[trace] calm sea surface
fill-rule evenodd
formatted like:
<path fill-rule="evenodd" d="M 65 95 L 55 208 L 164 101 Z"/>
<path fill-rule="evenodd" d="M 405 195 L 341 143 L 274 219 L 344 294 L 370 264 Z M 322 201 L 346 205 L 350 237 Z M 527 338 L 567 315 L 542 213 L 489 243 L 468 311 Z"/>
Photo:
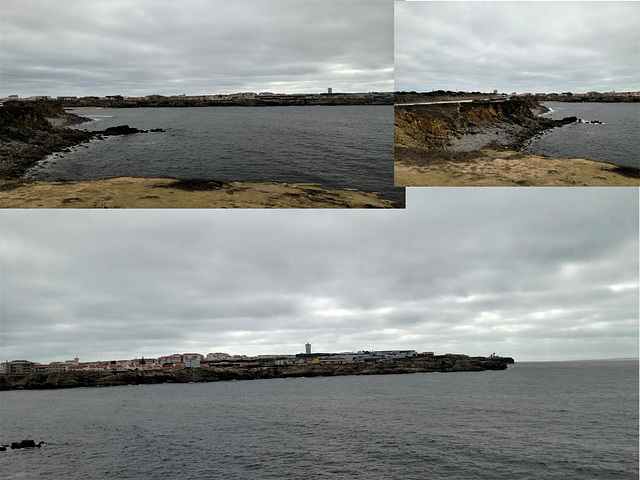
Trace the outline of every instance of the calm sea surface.
<path fill-rule="evenodd" d="M 605 124 L 575 123 L 551 130 L 532 140 L 524 149 L 531 153 L 548 155 L 561 158 L 582 158 L 611 163 L 622 166 L 640 167 L 640 107 L 640 103 L 587 103 L 543 102 L 552 111 L 543 115 L 555 119 L 574 116 L 585 121 L 597 120 Z"/>
<path fill-rule="evenodd" d="M 1 444 L 29 438 L 46 443 L 39 449 L 0 451 L 3 478 L 84 479 L 365 479 L 638 479 L 638 365 L 637 361 L 521 363 L 499 372 L 308 378 L 189 384 L 1 392 Z"/>
<path fill-rule="evenodd" d="M 166 132 L 113 137 L 74 148 L 72 152 L 48 158 L 30 171 L 26 176 L 38 179 L 72 178 L 89 180 L 124 176 L 213 178 L 237 181 L 279 181 L 301 183 L 319 183 L 328 188 L 351 188 L 381 192 L 389 199 L 404 201 L 404 188 L 393 188 L 393 106 L 288 106 L 284 107 L 245 107 L 98 109 L 76 110 L 78 114 L 95 120 L 75 128 L 90 130 L 103 130 L 108 127 L 126 124 L 141 129 L 165 128 Z"/>

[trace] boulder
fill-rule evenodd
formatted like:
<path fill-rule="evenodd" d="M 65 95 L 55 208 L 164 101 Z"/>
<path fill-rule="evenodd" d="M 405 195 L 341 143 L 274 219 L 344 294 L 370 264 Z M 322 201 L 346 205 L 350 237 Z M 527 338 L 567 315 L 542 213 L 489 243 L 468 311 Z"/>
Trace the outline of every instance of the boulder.
<path fill-rule="evenodd" d="M 146 133 L 146 131 L 135 128 L 128 125 L 121 125 L 114 127 L 109 127 L 100 133 L 103 135 L 124 135 L 140 133 Z"/>
<path fill-rule="evenodd" d="M 36 444 L 34 440 L 30 439 L 25 439 L 27 440 L 23 440 L 20 442 L 12 442 L 10 446 L 11 449 L 16 449 L 29 448 L 40 447 L 43 442 Z"/>
<path fill-rule="evenodd" d="M 565 117 L 559 122 L 563 125 L 566 125 L 572 123 L 578 122 L 578 118 L 574 116 L 570 116 L 572 117 Z"/>

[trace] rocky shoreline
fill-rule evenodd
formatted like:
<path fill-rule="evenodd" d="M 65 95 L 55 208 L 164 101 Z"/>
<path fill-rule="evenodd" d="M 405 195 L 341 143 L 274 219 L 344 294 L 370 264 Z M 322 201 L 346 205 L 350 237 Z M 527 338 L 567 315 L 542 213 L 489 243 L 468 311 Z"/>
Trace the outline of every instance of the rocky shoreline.
<path fill-rule="evenodd" d="M 640 169 L 581 159 L 558 159 L 542 155 L 529 154 L 521 151 L 528 141 L 547 130 L 579 121 L 576 117 L 566 117 L 560 121 L 538 116 L 546 110 L 533 96 L 503 101 L 477 101 L 465 103 L 419 104 L 394 108 L 394 185 L 402 186 L 639 186 Z"/>
<path fill-rule="evenodd" d="M 420 104 L 398 107 L 394 108 L 394 142 L 396 146 L 430 149 L 447 149 L 455 151 L 466 151 L 477 150 L 488 144 L 497 144 L 506 149 L 518 150 L 530 139 L 546 130 L 563 126 L 578 121 L 577 117 L 566 117 L 560 121 L 538 116 L 548 110 L 534 98 L 525 97 L 504 101 L 476 101 L 468 103 Z"/>
<path fill-rule="evenodd" d="M 65 128 L 70 125 L 87 122 L 89 119 L 66 113 L 58 102 L 46 102 L 42 101 L 28 105 L 18 102 L 8 102 L 0 108 L 0 179 L 13 179 L 21 177 L 28 169 L 51 154 L 88 141 L 97 135 L 93 132 Z"/>
<path fill-rule="evenodd" d="M 86 143 L 93 139 L 102 139 L 107 136 L 139 134 L 165 131 L 161 128 L 142 130 L 126 125 L 111 127 L 101 131 L 86 131 L 68 128 L 67 127 L 92 121 L 87 118 L 65 112 L 59 101 L 40 101 L 29 104 L 25 102 L 9 102 L 0 108 L 0 179 L 13 179 L 21 177 L 39 161 L 56 152 L 66 152 L 71 147 Z"/>
<path fill-rule="evenodd" d="M 0 390 L 31 390 L 151 384 L 211 382 L 235 380 L 247 380 L 333 376 L 402 374 L 419 373 L 478 372 L 494 370 L 506 370 L 508 364 L 513 364 L 514 360 L 509 357 L 470 357 L 466 355 L 449 355 L 428 357 L 414 357 L 375 363 L 365 362 L 346 364 L 321 364 L 270 366 L 260 365 L 224 366 L 203 368 L 115 372 L 99 372 L 95 371 L 79 372 L 65 371 L 33 374 L 29 375 L 0 375 Z"/>

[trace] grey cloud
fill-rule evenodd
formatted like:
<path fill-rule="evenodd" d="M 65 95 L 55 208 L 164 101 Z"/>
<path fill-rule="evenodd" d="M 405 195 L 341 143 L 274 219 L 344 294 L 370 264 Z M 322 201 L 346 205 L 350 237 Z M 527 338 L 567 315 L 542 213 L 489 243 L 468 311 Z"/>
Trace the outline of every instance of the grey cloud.
<path fill-rule="evenodd" d="M 37 89 L 39 93 L 57 95 L 83 90 L 81 94 L 218 93 L 253 90 L 302 91 L 324 91 L 327 85 L 333 85 L 336 91 L 352 91 L 360 86 L 389 90 L 393 88 L 393 2 L 308 2 L 277 0 L 266 2 L 239 1 L 125 2 L 63 0 L 54 4 L 37 0 L 27 0 L 21 3 L 4 1 L 2 22 L 3 94 L 9 94 L 10 89 Z M 340 70 L 359 72 L 350 78 L 341 78 Z"/>
<path fill-rule="evenodd" d="M 395 44 L 396 90 L 460 89 L 490 91 L 496 88 L 502 91 L 531 91 L 638 90 L 640 29 L 640 6 L 634 2 L 557 2 L 552 5 L 545 2 L 404 2 L 396 5 L 395 22 Z"/>
<path fill-rule="evenodd" d="M 87 357 L 158 355 L 175 350 L 230 350 L 236 353 L 297 353 L 308 340 L 319 349 L 335 351 L 375 348 L 403 348 L 483 354 L 498 350 L 524 359 L 571 358 L 637 356 L 638 278 L 638 201 L 636 189 L 409 189 L 406 211 L 260 212 L 244 211 L 2 212 L 2 338 L 4 355 L 45 361 L 76 355 Z M 589 340 L 589 350 L 579 341 L 583 337 Z M 531 343 L 544 345 L 544 349 L 531 349 Z"/>

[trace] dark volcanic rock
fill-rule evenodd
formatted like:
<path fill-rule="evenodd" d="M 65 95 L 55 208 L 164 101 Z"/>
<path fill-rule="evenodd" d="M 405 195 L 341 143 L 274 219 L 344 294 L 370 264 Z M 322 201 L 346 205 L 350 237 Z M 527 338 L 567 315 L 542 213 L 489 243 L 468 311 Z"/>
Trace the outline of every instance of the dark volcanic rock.
<path fill-rule="evenodd" d="M 560 120 L 561 125 L 565 125 L 577 122 L 578 121 L 577 117 L 573 116 L 569 117 L 564 117 L 564 118 Z"/>
<path fill-rule="evenodd" d="M 99 132 L 101 134 L 106 136 L 113 135 L 125 135 L 141 133 L 146 133 L 149 131 L 142 130 L 132 127 L 128 125 L 122 125 L 114 127 L 109 127 L 103 131 Z"/>
<path fill-rule="evenodd" d="M 23 440 L 20 442 L 12 442 L 10 446 L 11 449 L 33 448 L 37 447 L 41 447 L 41 446 L 43 442 L 39 442 L 37 445 L 35 441 L 31 439 L 26 439 L 28 440 Z"/>
<path fill-rule="evenodd" d="M 128 125 L 120 125 L 113 127 L 109 127 L 103 131 L 95 132 L 93 133 L 100 134 L 105 136 L 116 135 L 127 135 L 140 133 L 159 132 L 165 132 L 165 130 L 161 128 L 157 128 L 149 130 L 143 130 L 132 127 Z"/>

